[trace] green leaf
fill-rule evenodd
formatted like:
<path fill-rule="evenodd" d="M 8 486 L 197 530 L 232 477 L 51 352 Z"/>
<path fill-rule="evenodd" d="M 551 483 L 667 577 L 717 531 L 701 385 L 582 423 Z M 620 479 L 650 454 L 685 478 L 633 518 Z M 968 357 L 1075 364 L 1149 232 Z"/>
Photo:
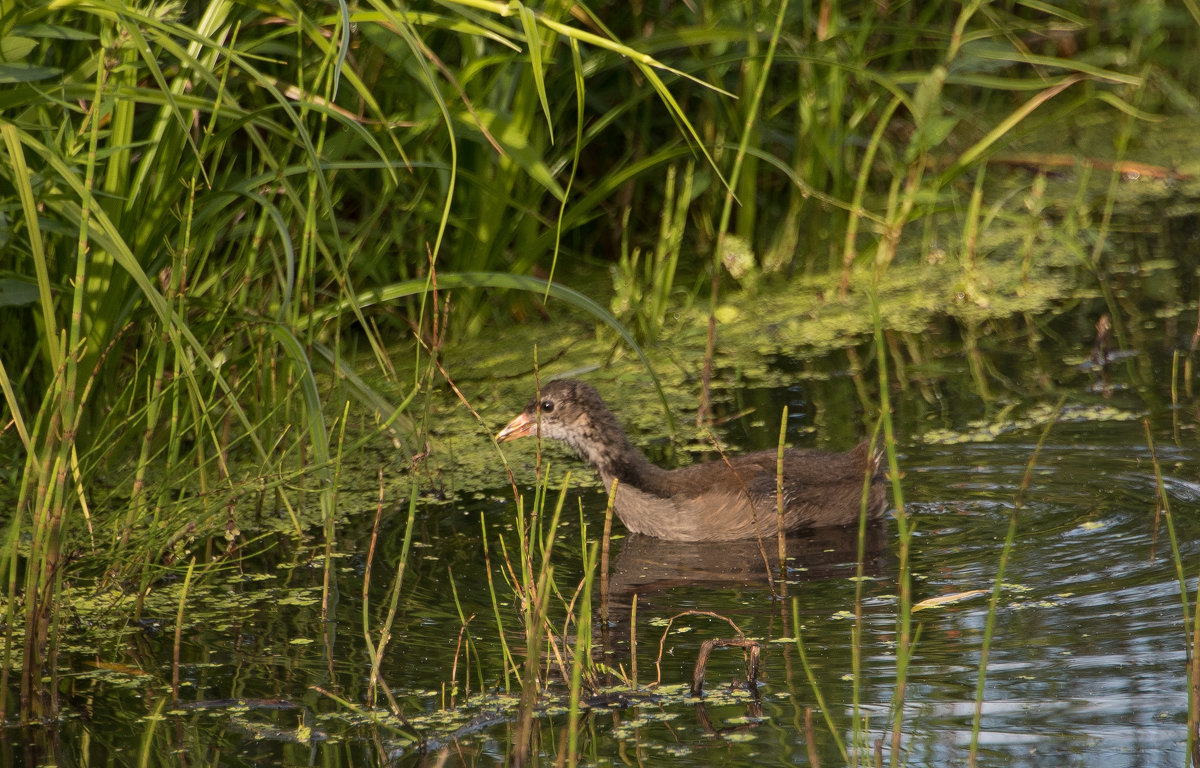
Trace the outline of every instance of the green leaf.
<path fill-rule="evenodd" d="M 38 288 L 33 284 L 25 281 L 13 279 L 0 279 L 0 307 L 21 306 L 35 303 L 38 299 Z"/>
<path fill-rule="evenodd" d="M 66 26 L 40 23 L 14 26 L 12 33 L 33 38 L 46 38 L 81 41 L 98 39 L 96 34 L 87 31 Z"/>
<path fill-rule="evenodd" d="M 528 53 L 530 60 L 531 72 L 543 111 L 545 115 L 550 136 L 551 143 L 553 143 L 553 124 L 552 117 L 548 102 L 544 78 L 544 64 L 542 58 L 542 43 L 539 33 L 534 12 L 524 5 L 519 3 L 520 16 L 527 43 Z"/>
<path fill-rule="evenodd" d="M 8 35 L 0 38 L 0 59 L 7 62 L 15 62 L 25 58 L 37 45 L 37 41 L 26 37 L 14 35 Z"/>
<path fill-rule="evenodd" d="M 2 63 L 0 67 L 0 84 L 10 84 L 28 82 L 46 79 L 60 75 L 62 71 L 60 69 L 21 63 Z"/>

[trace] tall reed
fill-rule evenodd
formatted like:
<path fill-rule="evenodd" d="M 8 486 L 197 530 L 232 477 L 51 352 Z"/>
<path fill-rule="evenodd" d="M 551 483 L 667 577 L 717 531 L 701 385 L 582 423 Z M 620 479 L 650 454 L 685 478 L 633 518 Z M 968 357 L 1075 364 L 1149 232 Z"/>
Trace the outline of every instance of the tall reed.
<path fill-rule="evenodd" d="M 999 602 L 1004 586 L 1004 579 L 1009 558 L 1016 541 L 1016 532 L 1026 493 L 1032 480 L 1039 456 L 1052 428 L 1056 423 L 1066 398 L 1060 398 L 1047 422 L 1029 459 L 1009 515 L 1009 523 L 999 559 L 989 601 L 980 651 L 980 658 L 976 684 L 971 738 L 968 755 L 968 764 L 973 768 L 977 763 L 980 732 L 986 684 L 987 671 Z"/>

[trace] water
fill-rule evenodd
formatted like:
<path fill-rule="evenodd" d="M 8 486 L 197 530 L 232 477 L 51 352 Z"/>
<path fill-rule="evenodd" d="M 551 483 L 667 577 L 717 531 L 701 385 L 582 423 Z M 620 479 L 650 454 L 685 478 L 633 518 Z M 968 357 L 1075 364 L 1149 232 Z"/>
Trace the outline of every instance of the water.
<path fill-rule="evenodd" d="M 1187 763 L 1188 624 L 1166 520 L 1159 507 L 1153 455 L 1160 463 L 1189 601 L 1195 593 L 1200 554 L 1200 465 L 1196 404 L 1170 354 L 1194 326 L 1195 304 L 1185 287 L 1163 300 L 1157 274 L 1151 291 L 1126 274 L 1120 288 L 1142 307 L 1104 380 L 1086 366 L 1096 318 L 1108 307 L 1094 294 L 1044 321 L 999 318 L 971 358 L 952 322 L 891 340 L 908 366 L 893 388 L 904 494 L 913 534 L 909 564 L 914 601 L 985 591 L 919 611 L 901 718 L 903 762 L 921 766 L 966 764 L 989 605 L 1012 516 L 1017 526 L 996 608 L 978 735 L 980 766 L 1175 766 Z M 329 622 L 322 620 L 323 542 L 262 531 L 188 589 L 177 669 L 172 658 L 182 584 L 176 575 L 158 581 L 134 624 L 132 598 L 73 583 L 62 656 L 64 721 L 47 728 L 5 729 L 1 747 L 6 765 L 172 763 L 310 765 L 490 765 L 511 762 L 516 735 L 516 679 L 504 674 L 502 636 L 521 668 L 524 640 L 511 580 L 518 570 L 512 492 L 484 435 L 525 404 L 516 380 L 470 387 L 489 427 L 454 420 L 452 399 L 437 435 L 443 463 L 424 468 L 408 564 L 380 674 L 404 719 L 395 718 L 383 695 L 368 709 L 370 666 L 364 634 L 378 644 L 407 527 L 407 486 L 400 472 L 390 472 L 373 556 L 369 556 L 377 504 L 376 470 L 398 461 L 386 451 L 364 452 L 360 472 L 344 472 Z M 787 584 L 769 585 L 755 546 L 673 544 L 622 536 L 613 543 L 606 705 L 592 708 L 581 724 L 581 755 L 590 764 L 754 765 L 843 764 L 842 747 L 866 762 L 891 757 L 891 712 L 897 684 L 899 525 L 892 519 L 867 539 L 863 581 L 856 580 L 857 537 L 829 534 L 794 542 Z M 717 374 L 717 438 L 733 451 L 773 446 L 780 411 L 787 404 L 791 443 L 833 449 L 848 448 L 873 426 L 854 393 L 874 390 L 871 344 L 805 356 L 776 355 L 753 371 L 732 351 Z M 556 476 L 573 469 L 556 548 L 550 616 L 556 635 L 574 636 L 564 617 L 582 575 L 581 518 L 592 542 L 601 531 L 605 502 L 588 471 L 561 452 L 548 452 Z M 591 373 L 655 460 L 690 461 L 689 450 L 670 450 L 651 390 L 617 383 L 635 374 L 619 367 Z M 546 687 L 534 725 L 535 754 L 548 765 L 564 754 L 566 682 L 544 646 Z M 686 693 L 703 641 L 737 635 L 731 623 L 763 646 L 757 698 L 730 681 L 744 678 L 744 655 L 737 648 L 713 651 L 703 702 Z M 504 448 L 524 492 L 534 476 L 531 448 Z M 669 393 L 681 424 L 690 418 L 698 386 L 692 381 Z M 852 677 L 856 594 L 861 589 L 860 675 Z M 617 682 L 632 673 L 630 632 L 636 626 L 637 694 Z M 681 443 L 693 448 L 707 439 L 683 425 Z M 975 385 L 981 369 L 992 383 L 986 400 Z"/>
<path fill-rule="evenodd" d="M 1185 762 L 1187 644 L 1178 582 L 1163 521 L 1155 522 L 1155 481 L 1133 428 L 1108 435 L 1131 442 L 1089 444 L 1079 428 L 1072 442 L 1045 446 L 1038 476 L 1027 492 L 1027 506 L 1018 513 L 1018 537 L 1006 573 L 989 666 L 980 742 L 997 761 L 1018 764 L 1178 765 Z M 914 568 L 922 577 L 917 596 L 970 589 L 992 582 L 1012 505 L 987 499 L 1015 491 L 1023 471 L 1019 465 L 997 467 L 998 451 L 1013 459 L 1030 445 L 1002 445 L 931 457 L 928 467 L 943 479 L 963 477 L 956 502 L 920 503 L 916 515 L 929 523 L 919 535 Z M 976 603 L 927 618 L 913 681 L 931 680 L 954 691 L 912 703 L 943 734 L 922 744 L 919 763 L 945 763 L 968 741 L 985 607 Z M 1168 486 L 1190 489 L 1171 498 L 1183 561 L 1195 574 L 1196 544 L 1194 454 L 1165 450 L 1181 461 L 1174 469 L 1193 476 L 1168 475 Z M 977 478 L 980 466 L 989 466 L 990 483 Z"/>
<path fill-rule="evenodd" d="M 391 761 L 400 764 L 497 764 L 509 760 L 515 721 L 512 697 L 505 699 L 495 618 L 481 556 L 481 518 L 485 519 L 505 634 L 520 663 L 520 627 L 502 574 L 498 535 L 513 548 L 512 506 L 500 489 L 453 503 L 421 503 L 398 618 L 381 673 L 412 724 L 431 738 L 430 754 L 357 709 L 365 704 L 369 666 L 364 648 L 361 588 L 374 509 L 363 509 L 342 528 L 334 567 L 339 587 L 332 625 L 320 621 L 322 565 L 318 550 L 277 545 L 191 593 L 182 638 L 180 706 L 171 703 L 172 648 L 178 585 L 164 584 L 148 602 L 145 622 L 68 650 L 64 702 L 73 715 L 57 731 L 22 734 L 56 751 L 58 765 L 117 762 L 149 743 L 154 754 L 182 753 L 223 764 Z M 1165 520 L 1156 514 L 1156 482 L 1142 422 L 1090 420 L 1053 426 L 1030 476 L 999 600 L 980 723 L 980 765 L 1177 766 L 1186 762 L 1187 630 Z M 725 546 L 719 555 L 700 546 L 620 538 L 613 547 L 614 597 L 610 663 L 629 672 L 629 596 L 637 590 L 638 683 L 653 683 L 662 642 L 661 689 L 595 711 L 584 721 L 583 754 L 590 763 L 613 764 L 631 759 L 687 765 L 807 763 L 806 710 L 813 707 L 813 747 L 823 764 L 840 764 L 837 741 L 853 742 L 851 658 L 856 540 L 831 536 L 803 543 L 783 601 L 774 601 L 752 547 Z M 1040 429 L 1016 429 L 989 442 L 927 444 L 909 439 L 900 447 L 907 507 L 916 530 L 910 551 L 914 601 L 992 587 L 1010 520 Z M 912 765 L 961 764 L 967 756 L 989 594 L 917 612 L 918 640 L 911 664 L 902 720 L 904 758 Z M 859 710 L 867 758 L 880 738 L 888 756 L 889 707 L 895 690 L 897 526 L 891 519 L 868 556 L 863 593 Z M 1200 543 L 1200 489 L 1193 420 L 1180 410 L 1154 414 L 1152 432 L 1170 501 L 1189 593 L 1194 594 Z M 722 619 L 685 615 L 664 635 L 665 621 L 686 610 L 715 611 L 764 645 L 758 702 L 729 685 L 744 669 L 740 650 L 715 651 L 708 670 L 708 696 L 702 705 L 679 688 L 690 680 L 701 642 L 735 634 Z M 382 621 L 407 516 L 393 501 L 384 514 L 374 560 L 367 625 L 376 632 Z M 594 487 L 570 491 L 555 576 L 570 589 L 580 577 L 578 508 L 595 536 L 603 516 L 603 498 Z M 566 715 L 552 709 L 538 718 L 538 748 L 547 762 L 556 756 Z M 791 629 L 798 617 L 813 678 L 807 679 Z M 474 647 L 468 655 L 451 587 L 452 578 Z M 562 701 L 564 682 L 552 671 L 547 702 Z M 771 391 L 776 401 L 796 401 L 804 387 Z M 26 765 L 9 730 L 8 762 Z M 121 607 L 112 606 L 112 625 L 120 628 Z"/>

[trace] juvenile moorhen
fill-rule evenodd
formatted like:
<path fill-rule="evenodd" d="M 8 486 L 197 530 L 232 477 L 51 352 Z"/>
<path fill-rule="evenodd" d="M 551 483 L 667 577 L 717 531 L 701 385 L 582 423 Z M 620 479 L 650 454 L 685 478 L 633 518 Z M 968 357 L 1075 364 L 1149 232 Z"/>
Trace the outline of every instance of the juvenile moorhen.
<path fill-rule="evenodd" d="M 633 532 L 673 541 L 725 541 L 777 535 L 777 450 L 767 450 L 667 471 L 652 464 L 630 442 L 617 419 L 591 385 L 575 380 L 558 380 L 543 385 L 540 395 L 495 436 L 501 442 L 534 435 L 565 442 L 598 472 L 607 490 L 618 480 L 614 510 L 624 525 Z M 784 530 L 848 524 L 859 520 L 863 484 L 869 468 L 871 479 L 867 508 L 869 518 L 881 516 L 885 501 L 884 481 L 878 456 L 871 456 L 865 443 L 843 454 L 798 449 L 786 449 L 783 458 Z"/>

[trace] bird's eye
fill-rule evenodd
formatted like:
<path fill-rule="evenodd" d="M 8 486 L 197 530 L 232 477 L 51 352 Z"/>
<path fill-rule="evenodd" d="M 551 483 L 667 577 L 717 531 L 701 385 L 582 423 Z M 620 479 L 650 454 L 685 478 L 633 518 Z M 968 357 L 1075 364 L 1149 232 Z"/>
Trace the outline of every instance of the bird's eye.
<path fill-rule="evenodd" d="M 554 411 L 554 402 L 548 399 L 544 399 L 540 404 L 540 411 L 547 413 Z"/>

